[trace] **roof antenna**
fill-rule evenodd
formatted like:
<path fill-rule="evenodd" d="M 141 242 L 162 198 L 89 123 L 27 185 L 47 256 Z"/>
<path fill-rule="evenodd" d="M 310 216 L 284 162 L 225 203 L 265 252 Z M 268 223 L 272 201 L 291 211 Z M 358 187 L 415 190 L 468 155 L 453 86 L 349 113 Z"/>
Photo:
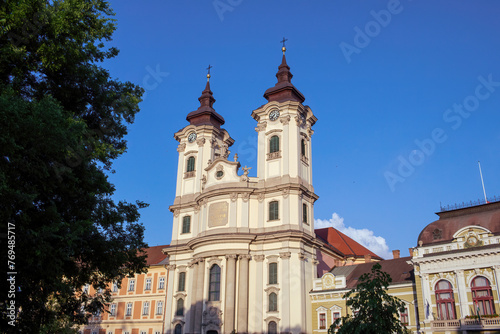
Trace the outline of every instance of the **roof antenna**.
<path fill-rule="evenodd" d="M 488 202 L 485 190 L 484 182 L 482 173 L 481 168 L 480 161 L 478 161 L 479 168 L 482 184 L 483 190 L 485 201 L 486 204 L 490 203 Z"/>

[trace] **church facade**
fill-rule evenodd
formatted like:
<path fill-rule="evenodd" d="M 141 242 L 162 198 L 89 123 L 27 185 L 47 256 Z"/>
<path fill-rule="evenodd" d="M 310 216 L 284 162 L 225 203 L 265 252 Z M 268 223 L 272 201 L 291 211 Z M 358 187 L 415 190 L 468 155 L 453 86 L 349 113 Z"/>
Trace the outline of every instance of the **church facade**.
<path fill-rule="evenodd" d="M 229 148 L 234 142 L 228 131 L 223 129 L 224 119 L 213 108 L 214 99 L 208 76 L 206 87 L 199 99 L 200 107 L 187 115 L 188 125 L 175 134 L 178 144 L 178 166 L 175 203 L 169 208 L 174 212 L 172 242 L 165 251 L 169 258 L 169 271 L 165 331 L 171 333 L 274 333 L 282 332 L 307 333 L 311 325 L 311 305 L 308 293 L 316 276 L 317 252 L 323 245 L 315 237 L 313 224 L 314 204 L 318 197 L 314 192 L 312 181 L 312 159 L 311 150 L 312 128 L 317 119 L 310 108 L 303 104 L 305 98 L 293 85 L 283 49 L 283 58 L 277 74 L 278 83 L 263 94 L 268 102 L 252 112 L 258 134 L 258 152 L 257 177 L 248 177 L 248 168 L 244 166 L 242 176 L 237 172 L 241 166 L 236 157 L 229 159 Z M 334 260 L 336 254 L 327 251 Z"/>

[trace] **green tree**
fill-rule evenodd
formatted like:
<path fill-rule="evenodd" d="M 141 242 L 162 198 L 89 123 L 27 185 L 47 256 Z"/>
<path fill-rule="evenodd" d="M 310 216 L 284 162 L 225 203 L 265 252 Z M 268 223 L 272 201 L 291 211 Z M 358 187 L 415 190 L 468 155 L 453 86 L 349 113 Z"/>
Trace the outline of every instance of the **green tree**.
<path fill-rule="evenodd" d="M 114 15 L 106 0 L 7 0 L 0 3 L 0 210 L 2 267 L 13 274 L 2 280 L 0 294 L 1 332 L 48 333 L 63 332 L 76 323 L 83 323 L 90 312 L 103 311 L 111 296 L 107 285 L 135 272 L 145 272 L 144 227 L 139 221 L 139 209 L 147 205 L 142 202 L 130 203 L 112 200 L 115 189 L 106 176 L 112 171 L 112 161 L 126 151 L 127 124 L 133 123 L 144 90 L 132 83 L 113 80 L 100 63 L 119 54 L 116 49 L 105 47 L 115 29 Z M 85 283 L 103 291 L 92 296 L 81 291 Z"/>
<path fill-rule="evenodd" d="M 372 266 L 371 273 L 364 273 L 359 279 L 357 286 L 343 296 L 348 307 L 357 312 L 353 315 L 349 314 L 335 321 L 330 327 L 328 333 L 347 334 L 374 334 L 397 333 L 409 333 L 408 329 L 402 324 L 399 318 L 399 312 L 404 311 L 405 305 L 401 300 L 387 293 L 387 289 L 392 280 L 389 274 L 381 270 L 381 265 L 377 263 Z"/>

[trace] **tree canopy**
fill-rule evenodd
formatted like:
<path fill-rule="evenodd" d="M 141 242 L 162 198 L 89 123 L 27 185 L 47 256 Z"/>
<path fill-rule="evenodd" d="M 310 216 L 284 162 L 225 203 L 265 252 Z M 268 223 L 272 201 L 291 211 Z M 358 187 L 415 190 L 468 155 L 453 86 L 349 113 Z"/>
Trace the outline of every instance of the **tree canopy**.
<path fill-rule="evenodd" d="M 330 327 L 328 333 L 347 334 L 370 334 L 393 333 L 409 333 L 408 329 L 401 322 L 399 318 L 399 312 L 404 311 L 405 305 L 399 298 L 392 296 L 387 293 L 387 289 L 392 280 L 389 274 L 381 270 L 381 265 L 377 263 L 372 266 L 371 273 L 364 273 L 359 279 L 357 286 L 345 294 L 342 298 L 347 299 L 346 305 L 354 311 L 354 315 L 348 314 L 336 320 Z"/>
<path fill-rule="evenodd" d="M 1 332 L 54 332 L 54 328 L 85 322 L 88 313 L 103 309 L 110 300 L 109 282 L 120 280 L 126 275 L 145 271 L 144 228 L 139 221 L 139 209 L 148 206 L 140 201 L 129 203 L 112 199 L 115 189 L 108 179 L 114 160 L 126 151 L 127 125 L 133 123 L 144 90 L 134 84 L 113 79 L 100 63 L 119 54 L 115 48 L 107 46 L 115 29 L 114 13 L 107 2 L 99 0 L 8 0 L 0 2 L 0 219 L 2 226 L 2 261 L 13 280 L 2 280 L 0 307 L 2 318 Z M 81 290 L 86 283 L 103 292 L 91 297 Z"/>

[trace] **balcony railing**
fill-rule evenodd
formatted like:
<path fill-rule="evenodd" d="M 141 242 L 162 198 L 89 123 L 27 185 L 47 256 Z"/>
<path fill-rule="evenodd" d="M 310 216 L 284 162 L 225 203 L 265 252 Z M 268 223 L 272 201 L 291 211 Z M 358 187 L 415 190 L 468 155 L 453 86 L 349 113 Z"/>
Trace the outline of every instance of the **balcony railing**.
<path fill-rule="evenodd" d="M 491 329 L 500 330 L 500 317 L 493 318 L 489 318 L 473 319 L 468 318 L 452 320 L 437 320 L 431 322 L 431 327 L 436 329 L 447 330 L 470 330 Z"/>

